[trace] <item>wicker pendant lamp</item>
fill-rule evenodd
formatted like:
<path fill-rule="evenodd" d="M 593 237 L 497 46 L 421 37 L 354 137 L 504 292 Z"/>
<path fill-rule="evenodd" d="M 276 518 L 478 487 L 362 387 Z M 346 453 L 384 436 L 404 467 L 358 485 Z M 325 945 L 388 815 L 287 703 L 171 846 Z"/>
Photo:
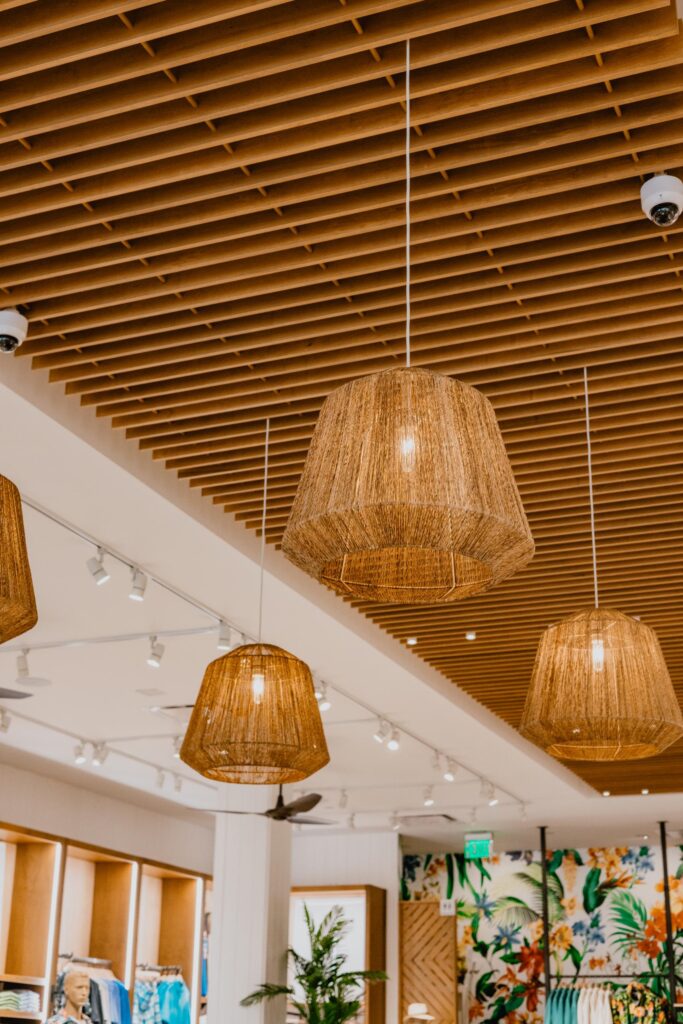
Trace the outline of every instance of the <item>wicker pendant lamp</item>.
<path fill-rule="evenodd" d="M 482 592 L 524 567 L 533 555 L 534 545 L 491 403 L 484 396 L 466 384 L 425 369 L 410 368 L 410 70 L 408 42 L 406 76 L 406 366 L 367 376 L 339 388 L 323 404 L 283 540 L 283 551 L 296 565 L 342 594 L 378 602 L 415 604 L 442 603 Z"/>
<path fill-rule="evenodd" d="M 683 735 L 683 717 L 656 634 L 646 624 L 620 612 L 599 607 L 587 373 L 584 369 L 595 608 L 577 613 L 547 629 L 541 638 L 520 729 L 522 734 L 554 756 L 571 760 L 608 761 L 641 759 L 660 753 Z"/>
<path fill-rule="evenodd" d="M 323 767 L 330 761 L 311 673 L 307 665 L 284 649 L 261 642 L 268 465 L 269 422 L 267 422 L 262 523 L 258 642 L 243 645 L 210 663 L 206 670 L 180 752 L 183 761 L 205 777 L 226 783 L 277 784 L 299 782 Z"/>
<path fill-rule="evenodd" d="M 0 476 L 0 644 L 5 642 L 31 629 L 36 623 L 38 618 L 25 538 L 20 495 L 16 486 L 7 478 Z"/>

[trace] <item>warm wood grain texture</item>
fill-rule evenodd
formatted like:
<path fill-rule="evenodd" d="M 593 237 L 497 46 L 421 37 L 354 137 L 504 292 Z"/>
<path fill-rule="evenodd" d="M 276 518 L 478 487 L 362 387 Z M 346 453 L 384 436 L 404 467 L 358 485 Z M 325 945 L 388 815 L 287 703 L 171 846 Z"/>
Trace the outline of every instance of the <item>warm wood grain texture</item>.
<path fill-rule="evenodd" d="M 111 960 L 113 973 L 122 980 L 126 973 L 126 953 L 129 929 L 134 927 L 129 917 L 131 902 L 132 864 L 112 861 L 99 861 L 95 867 L 95 880 L 89 955 L 95 957 Z"/>
<path fill-rule="evenodd" d="M 162 894 L 159 948 L 159 965 L 178 965 L 182 967 L 183 976 L 190 987 L 196 984 L 194 955 L 195 949 L 195 916 L 197 880 L 189 878 L 163 878 L 162 883 Z"/>
<path fill-rule="evenodd" d="M 400 948 L 400 993 L 401 1021 L 405 1016 L 408 1006 L 412 1003 L 426 1003 L 429 1011 L 435 1018 L 434 1024 L 457 1024 L 457 966 L 456 917 L 440 916 L 440 906 L 438 901 L 400 902 L 399 934 Z"/>
<path fill-rule="evenodd" d="M 517 728 L 541 632 L 590 601 L 590 543 L 581 372 L 590 369 L 601 600 L 649 622 L 659 636 L 679 700 L 683 695 L 683 656 L 680 651 L 683 502 L 681 383 L 683 379 L 683 221 L 662 232 L 641 215 L 638 192 L 644 176 L 661 170 L 683 174 L 683 43 L 671 0 L 278 0 L 149 0 L 133 9 L 117 0 L 10 0 L 0 6 L 4 58 L 0 71 L 0 198 L 0 283 L 5 301 L 19 303 L 31 320 L 30 338 L 19 351 L 54 382 L 251 529 L 259 529 L 264 419 L 271 417 L 270 542 L 280 543 L 322 400 L 336 387 L 361 375 L 401 365 L 404 340 L 404 65 L 406 36 L 412 37 L 412 364 L 452 375 L 480 389 L 493 404 L 536 543 L 532 564 L 490 593 L 457 604 L 420 609 L 359 604 L 358 608 L 399 640 L 419 637 L 413 652 Z M 615 793 L 682 789 L 683 743 L 631 768 L 574 764 L 583 779 Z"/>
<path fill-rule="evenodd" d="M 16 846 L 16 854 L 9 924 L 9 933 L 5 969 L 8 975 L 23 975 L 41 979 L 45 974 L 54 878 L 55 845 L 49 843 L 19 842 Z"/>

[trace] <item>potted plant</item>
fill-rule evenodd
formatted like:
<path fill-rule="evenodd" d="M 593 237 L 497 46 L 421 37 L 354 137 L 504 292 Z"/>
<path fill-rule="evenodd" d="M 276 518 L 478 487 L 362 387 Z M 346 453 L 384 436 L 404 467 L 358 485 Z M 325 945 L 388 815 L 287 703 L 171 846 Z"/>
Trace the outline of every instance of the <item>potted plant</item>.
<path fill-rule="evenodd" d="M 306 905 L 303 906 L 310 943 L 310 959 L 289 948 L 287 953 L 294 966 L 294 986 L 265 983 L 241 1001 L 241 1006 L 249 1006 L 283 995 L 288 996 L 301 1021 L 311 1024 L 344 1024 L 356 1017 L 361 1008 L 362 984 L 387 980 L 384 971 L 344 971 L 345 958 L 338 948 L 348 924 L 340 907 L 333 907 L 317 927 Z"/>

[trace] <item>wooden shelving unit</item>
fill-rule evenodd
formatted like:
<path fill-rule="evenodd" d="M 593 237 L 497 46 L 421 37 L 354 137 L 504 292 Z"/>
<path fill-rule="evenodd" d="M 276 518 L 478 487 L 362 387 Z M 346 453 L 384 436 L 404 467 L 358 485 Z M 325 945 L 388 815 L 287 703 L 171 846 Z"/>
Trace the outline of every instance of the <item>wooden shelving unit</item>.
<path fill-rule="evenodd" d="M 12 1020 L 44 1021 L 50 1010 L 49 995 L 56 976 L 59 953 L 111 961 L 113 973 L 133 992 L 135 964 L 142 961 L 180 965 L 191 995 L 193 1022 L 198 1020 L 201 996 L 201 945 L 206 877 L 105 849 L 0 824 L 0 988 L 29 988 L 39 991 L 41 1013 L 0 1009 L 0 1022 Z"/>

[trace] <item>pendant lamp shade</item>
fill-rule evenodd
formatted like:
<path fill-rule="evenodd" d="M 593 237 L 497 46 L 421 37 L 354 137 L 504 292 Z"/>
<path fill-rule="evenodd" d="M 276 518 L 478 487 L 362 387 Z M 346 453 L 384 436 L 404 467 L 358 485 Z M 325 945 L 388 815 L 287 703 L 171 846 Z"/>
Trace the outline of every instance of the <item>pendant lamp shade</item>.
<path fill-rule="evenodd" d="M 5 642 L 31 629 L 36 623 L 38 618 L 25 538 L 20 495 L 16 486 L 7 478 L 0 476 L 0 644 Z"/>
<path fill-rule="evenodd" d="M 256 643 L 241 646 L 210 663 L 206 670 L 180 752 L 183 761 L 205 777 L 225 783 L 280 784 L 299 782 L 325 766 L 330 760 L 310 670 L 304 663 L 283 649 L 269 644 Z"/>
<path fill-rule="evenodd" d="M 660 753 L 683 735 L 683 717 L 656 634 L 645 624 L 617 611 L 596 608 L 579 612 L 547 629 L 540 641 L 520 729 L 522 734 L 553 756 L 571 760 L 609 761 L 642 759 Z"/>
<path fill-rule="evenodd" d="M 341 386 L 324 401 L 283 540 L 283 550 L 296 565 L 342 594 L 376 602 L 416 604 L 442 603 L 482 592 L 515 573 L 533 557 L 534 545 L 492 406 L 482 394 L 457 380 L 428 370 L 408 367 L 373 374 Z"/>

